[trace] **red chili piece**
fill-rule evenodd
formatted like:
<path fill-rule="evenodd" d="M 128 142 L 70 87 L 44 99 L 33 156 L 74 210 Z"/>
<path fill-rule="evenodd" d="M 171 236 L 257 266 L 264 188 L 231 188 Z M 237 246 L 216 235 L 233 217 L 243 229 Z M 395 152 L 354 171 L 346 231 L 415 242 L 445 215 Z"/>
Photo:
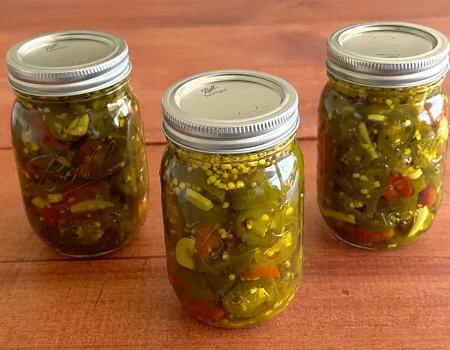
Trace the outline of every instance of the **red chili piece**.
<path fill-rule="evenodd" d="M 406 198 L 410 197 L 412 193 L 412 188 L 410 180 L 406 177 L 399 175 L 395 175 L 390 177 L 387 188 L 386 186 L 384 195 L 386 199 L 391 200 Z"/>
<path fill-rule="evenodd" d="M 419 203 L 425 206 L 431 206 L 435 203 L 436 197 L 436 191 L 434 186 L 432 185 L 428 185 L 424 190 L 420 192 L 419 197 Z"/>
<path fill-rule="evenodd" d="M 354 232 L 354 236 L 358 239 L 363 241 L 378 242 L 387 240 L 393 237 L 395 233 L 393 229 L 388 230 L 390 231 L 382 232 L 371 229 L 357 228 Z"/>

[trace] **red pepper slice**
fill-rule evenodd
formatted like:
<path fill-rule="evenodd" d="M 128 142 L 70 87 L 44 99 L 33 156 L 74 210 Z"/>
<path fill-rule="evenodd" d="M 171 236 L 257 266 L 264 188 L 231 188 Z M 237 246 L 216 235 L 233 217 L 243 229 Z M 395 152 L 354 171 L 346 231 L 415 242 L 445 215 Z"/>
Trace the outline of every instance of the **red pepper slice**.
<path fill-rule="evenodd" d="M 30 112 L 30 117 L 29 119 L 32 130 L 37 133 L 38 137 L 47 145 L 51 148 L 55 150 L 64 150 L 69 149 L 70 145 L 61 142 L 54 137 L 47 129 L 40 115 L 34 112 Z"/>
<path fill-rule="evenodd" d="M 204 226 L 197 231 L 196 248 L 201 258 L 208 258 L 209 254 L 212 249 L 216 249 L 221 247 L 221 241 L 216 231 L 210 226 Z"/>
<path fill-rule="evenodd" d="M 419 193 L 419 203 L 425 206 L 431 206 L 435 203 L 436 197 L 436 191 L 434 186 L 430 184 L 424 190 Z"/>
<path fill-rule="evenodd" d="M 395 232 L 394 233 L 394 229 L 390 229 L 389 231 L 383 232 L 377 231 L 372 229 L 356 228 L 354 232 L 354 236 L 358 239 L 363 241 L 378 242 L 384 241 L 389 239 L 393 237 Z"/>
<path fill-rule="evenodd" d="M 410 197 L 412 193 L 412 188 L 410 180 L 406 177 L 399 175 L 395 175 L 390 177 L 388 185 L 385 189 L 384 195 L 386 199 L 391 200 L 406 198 Z"/>
<path fill-rule="evenodd" d="M 272 278 L 276 280 L 280 280 L 280 273 L 279 269 L 275 266 L 268 266 L 255 265 L 247 267 L 240 275 L 240 278 L 246 279 L 265 278 Z"/>
<path fill-rule="evenodd" d="M 26 173 L 28 173 L 28 175 L 33 177 L 36 173 L 36 171 L 37 167 L 32 164 L 28 162 L 24 162 L 24 164 L 23 166 Z"/>
<path fill-rule="evenodd" d="M 219 308 L 204 301 L 198 300 L 190 300 L 185 303 L 188 310 L 193 314 L 201 318 L 210 320 L 214 321 L 218 321 L 223 318 L 225 314 L 224 310 Z"/>
<path fill-rule="evenodd" d="M 61 211 L 68 211 L 72 205 L 73 205 L 84 200 L 91 194 L 93 190 L 93 186 L 85 186 L 71 193 L 67 196 L 67 199 L 61 202 L 49 205 L 51 207 L 46 207 L 42 213 L 42 216 L 49 225 L 53 227 L 56 225 L 56 218 L 62 214 Z"/>

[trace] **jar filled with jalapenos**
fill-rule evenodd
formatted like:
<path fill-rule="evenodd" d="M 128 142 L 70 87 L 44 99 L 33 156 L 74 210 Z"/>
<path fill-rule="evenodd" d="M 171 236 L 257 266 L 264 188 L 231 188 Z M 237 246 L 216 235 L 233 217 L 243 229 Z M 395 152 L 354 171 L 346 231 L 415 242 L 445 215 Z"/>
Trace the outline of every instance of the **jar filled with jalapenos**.
<path fill-rule="evenodd" d="M 216 326 L 238 328 L 262 323 L 281 311 L 293 299 L 301 278 L 303 218 L 304 172 L 302 154 L 295 137 L 299 122 L 297 93 L 293 87 L 282 79 L 261 72 L 232 70 L 209 72 L 189 77 L 176 83 L 167 90 L 163 98 L 163 128 L 168 141 L 161 165 L 162 200 L 169 279 L 184 308 L 190 313 L 203 321 Z"/>
<path fill-rule="evenodd" d="M 119 249 L 128 242 L 144 222 L 148 205 L 148 180 L 144 132 L 137 99 L 129 83 L 128 77 L 131 69 L 126 42 L 122 38 L 107 33 L 88 31 L 72 31 L 47 34 L 29 39 L 14 46 L 7 54 L 10 83 L 16 96 L 12 111 L 12 141 L 26 213 L 31 226 L 42 240 L 63 254 L 78 257 L 98 256 Z"/>
<path fill-rule="evenodd" d="M 322 93 L 319 109 L 318 192 L 319 208 L 329 227 L 338 238 L 354 246 L 378 250 L 402 246 L 414 241 L 431 226 L 439 208 L 442 192 L 448 134 L 447 107 L 447 97 L 441 84 L 448 69 L 448 40 L 444 35 L 430 28 L 404 23 L 381 22 L 349 26 L 335 32 L 328 38 L 328 57 L 326 63 L 329 79 Z"/>

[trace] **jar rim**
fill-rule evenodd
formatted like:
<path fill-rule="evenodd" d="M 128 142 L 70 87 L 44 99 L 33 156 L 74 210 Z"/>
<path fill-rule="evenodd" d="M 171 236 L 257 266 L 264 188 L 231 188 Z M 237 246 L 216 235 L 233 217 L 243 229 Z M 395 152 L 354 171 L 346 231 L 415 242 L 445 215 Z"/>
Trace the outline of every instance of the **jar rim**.
<path fill-rule="evenodd" d="M 182 147 L 203 153 L 224 154 L 246 153 L 261 150 L 281 143 L 296 131 L 300 122 L 298 112 L 298 95 L 293 86 L 281 78 L 265 73 L 257 71 L 239 70 L 223 70 L 206 72 L 190 76 L 175 83 L 164 93 L 162 100 L 162 108 L 163 114 L 162 129 L 168 139 Z"/>
<path fill-rule="evenodd" d="M 431 28 L 415 24 L 400 22 L 371 22 L 355 24 L 341 28 L 330 35 L 327 44 L 327 58 L 325 64 L 327 71 L 340 79 L 361 85 L 379 87 L 405 87 L 423 85 L 441 79 L 449 70 L 449 43 L 445 35 Z"/>
<path fill-rule="evenodd" d="M 69 96 L 87 93 L 103 89 L 115 84 L 128 76 L 132 68 L 129 58 L 127 44 L 124 39 L 114 34 L 104 32 L 84 30 L 74 30 L 49 33 L 29 38 L 16 44 L 8 51 L 6 59 L 9 73 L 8 80 L 13 89 L 26 94 L 38 96 Z"/>

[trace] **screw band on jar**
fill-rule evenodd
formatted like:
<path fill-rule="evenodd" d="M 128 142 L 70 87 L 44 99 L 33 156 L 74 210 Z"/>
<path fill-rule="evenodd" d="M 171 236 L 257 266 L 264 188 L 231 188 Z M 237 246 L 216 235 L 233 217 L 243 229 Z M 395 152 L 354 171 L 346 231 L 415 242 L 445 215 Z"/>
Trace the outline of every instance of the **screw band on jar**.
<path fill-rule="evenodd" d="M 14 89 L 26 94 L 40 96 L 70 96 L 83 94 L 101 90 L 118 83 L 126 78 L 131 73 L 131 65 L 128 54 L 128 47 L 125 41 L 120 37 L 110 33 L 94 31 L 64 31 L 41 35 L 22 41 L 11 48 L 7 54 L 7 63 L 9 71 L 9 82 Z"/>
<path fill-rule="evenodd" d="M 447 72 L 449 68 L 448 54 L 449 50 L 448 40 L 442 33 L 427 27 L 414 24 L 398 22 L 374 22 L 353 25 L 342 28 L 331 34 L 328 39 L 326 67 L 329 72 L 340 79 L 362 85 L 380 87 L 402 87 L 424 85 L 442 78 Z"/>
<path fill-rule="evenodd" d="M 298 97 L 294 88 L 284 80 L 266 73 L 241 70 L 223 70 L 203 73 L 186 78 L 172 85 L 165 93 L 162 100 L 163 116 L 163 131 L 169 139 L 185 148 L 206 153 L 213 153 L 230 154 L 252 152 L 272 147 L 281 143 L 296 131 L 299 125 L 298 106 Z"/>

